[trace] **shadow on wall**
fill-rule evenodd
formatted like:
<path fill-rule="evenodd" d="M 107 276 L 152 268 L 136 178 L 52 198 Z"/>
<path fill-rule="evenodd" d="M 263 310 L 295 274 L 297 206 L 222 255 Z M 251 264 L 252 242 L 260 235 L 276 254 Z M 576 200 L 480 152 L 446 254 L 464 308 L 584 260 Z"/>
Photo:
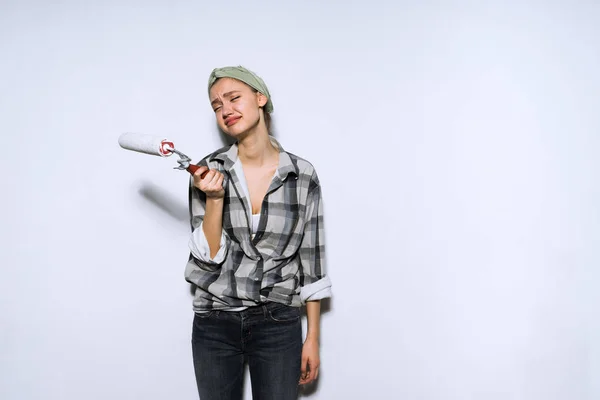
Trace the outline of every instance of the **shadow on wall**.
<path fill-rule="evenodd" d="M 150 182 L 145 181 L 141 183 L 138 193 L 146 200 L 157 208 L 178 221 L 183 222 L 188 226 L 190 221 L 187 200 L 172 195 L 162 188 Z"/>
<path fill-rule="evenodd" d="M 182 223 L 182 227 L 191 231 L 190 222 L 189 206 L 187 202 L 181 198 L 172 195 L 162 188 L 152 183 L 144 181 L 140 186 L 138 192 L 140 196 L 157 208 L 177 221 Z M 194 284 L 189 284 L 190 295 L 194 296 Z"/>

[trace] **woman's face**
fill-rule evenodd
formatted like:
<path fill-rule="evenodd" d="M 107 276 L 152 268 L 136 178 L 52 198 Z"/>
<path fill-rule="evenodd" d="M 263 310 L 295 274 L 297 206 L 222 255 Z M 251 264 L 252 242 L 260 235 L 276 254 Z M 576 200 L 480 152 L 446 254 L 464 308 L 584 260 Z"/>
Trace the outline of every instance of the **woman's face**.
<path fill-rule="evenodd" d="M 260 107 L 264 106 L 267 101 L 266 96 L 254 90 L 244 83 L 235 79 L 227 78 L 219 78 L 210 89 L 210 99 L 219 127 L 227 134 L 233 137 L 239 137 L 253 131 L 258 125 L 260 121 Z"/>

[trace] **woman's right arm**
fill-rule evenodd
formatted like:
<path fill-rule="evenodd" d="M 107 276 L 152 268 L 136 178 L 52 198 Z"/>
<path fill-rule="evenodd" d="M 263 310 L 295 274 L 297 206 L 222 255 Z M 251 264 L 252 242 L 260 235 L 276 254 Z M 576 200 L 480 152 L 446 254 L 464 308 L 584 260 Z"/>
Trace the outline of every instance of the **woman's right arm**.
<path fill-rule="evenodd" d="M 189 244 L 192 255 L 196 258 L 196 264 L 210 270 L 217 269 L 224 260 L 229 242 L 227 235 L 222 228 L 222 219 L 224 203 L 223 176 L 218 170 L 208 171 L 205 177 L 200 176 L 209 169 L 205 166 L 201 166 L 192 177 L 190 188 L 190 208 L 192 233 Z"/>
<path fill-rule="evenodd" d="M 202 228 L 210 249 L 210 258 L 214 258 L 221 247 L 222 229 L 222 223 L 224 196 L 225 192 L 223 188 L 224 175 L 216 169 L 209 170 L 206 166 L 202 166 L 193 174 L 194 186 L 206 194 L 206 200 L 205 213 L 203 221 Z M 208 170 L 208 172 L 204 178 L 201 178 L 201 175 Z"/>
<path fill-rule="evenodd" d="M 223 198 L 215 199 L 207 198 L 205 218 L 202 225 L 203 231 L 208 243 L 210 251 L 210 257 L 211 259 L 215 257 L 220 248 L 222 231 Z"/>

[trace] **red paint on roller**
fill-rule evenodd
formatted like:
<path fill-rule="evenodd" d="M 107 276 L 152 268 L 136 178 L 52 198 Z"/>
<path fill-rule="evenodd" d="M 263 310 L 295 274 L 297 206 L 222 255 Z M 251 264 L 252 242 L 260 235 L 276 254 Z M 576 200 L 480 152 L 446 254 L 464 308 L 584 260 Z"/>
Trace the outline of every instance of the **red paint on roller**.
<path fill-rule="evenodd" d="M 159 149 L 160 153 L 164 155 L 168 155 L 172 153 L 171 149 L 174 149 L 175 147 L 173 142 L 168 142 L 170 141 L 163 140 L 162 142 L 161 140 L 161 145 Z"/>

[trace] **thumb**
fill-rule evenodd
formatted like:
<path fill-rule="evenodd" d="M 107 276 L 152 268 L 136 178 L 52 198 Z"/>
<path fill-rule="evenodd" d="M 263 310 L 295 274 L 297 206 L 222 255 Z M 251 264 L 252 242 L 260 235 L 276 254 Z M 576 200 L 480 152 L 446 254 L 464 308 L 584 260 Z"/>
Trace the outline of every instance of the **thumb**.
<path fill-rule="evenodd" d="M 199 178 L 200 178 L 203 173 L 209 170 L 207 166 L 200 166 L 194 173 L 195 176 Z"/>

